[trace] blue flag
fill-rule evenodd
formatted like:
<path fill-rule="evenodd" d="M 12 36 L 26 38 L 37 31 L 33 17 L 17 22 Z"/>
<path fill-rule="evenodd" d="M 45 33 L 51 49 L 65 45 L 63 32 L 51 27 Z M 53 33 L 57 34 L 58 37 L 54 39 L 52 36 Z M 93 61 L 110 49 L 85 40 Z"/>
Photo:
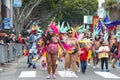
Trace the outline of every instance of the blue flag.
<path fill-rule="evenodd" d="M 112 29 L 110 30 L 114 29 L 115 26 L 120 25 L 120 20 L 118 20 L 111 22 L 108 16 L 107 15 L 104 19 L 104 23 L 108 29 Z"/>
<path fill-rule="evenodd" d="M 111 22 L 108 16 L 106 16 L 103 21 L 105 22 L 103 23 L 110 23 Z"/>
<path fill-rule="evenodd" d="M 97 27 L 100 32 L 102 32 L 102 26 L 103 28 L 101 21 L 99 19 L 98 26 L 99 27 Z"/>
<path fill-rule="evenodd" d="M 105 25 L 109 27 L 116 26 L 120 24 L 120 20 L 117 20 L 110 23 L 106 24 Z"/>

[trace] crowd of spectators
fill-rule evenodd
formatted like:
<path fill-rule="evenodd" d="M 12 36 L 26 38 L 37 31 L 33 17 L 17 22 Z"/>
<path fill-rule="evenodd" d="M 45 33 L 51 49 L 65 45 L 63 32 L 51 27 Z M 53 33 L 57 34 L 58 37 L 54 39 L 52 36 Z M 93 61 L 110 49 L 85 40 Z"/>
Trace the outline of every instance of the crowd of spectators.
<path fill-rule="evenodd" d="M 6 45 L 10 43 L 15 43 L 24 44 L 25 42 L 25 38 L 23 38 L 21 34 L 17 35 L 13 34 L 14 33 L 7 34 L 5 33 L 4 35 L 0 35 L 0 45 Z"/>

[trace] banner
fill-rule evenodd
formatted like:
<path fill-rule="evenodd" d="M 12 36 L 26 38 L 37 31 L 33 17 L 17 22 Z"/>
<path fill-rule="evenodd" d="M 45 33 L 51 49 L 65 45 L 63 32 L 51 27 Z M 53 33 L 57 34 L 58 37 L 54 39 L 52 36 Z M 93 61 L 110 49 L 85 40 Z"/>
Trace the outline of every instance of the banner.
<path fill-rule="evenodd" d="M 93 21 L 92 29 L 92 33 L 93 31 L 95 26 L 98 26 L 99 18 L 98 16 L 93 16 L 92 20 L 93 19 L 92 23 Z"/>
<path fill-rule="evenodd" d="M 12 19 L 8 18 L 4 18 L 4 28 L 6 29 L 10 29 L 10 20 Z"/>
<path fill-rule="evenodd" d="M 100 7 L 99 9 L 98 7 L 98 14 L 99 18 L 104 18 L 105 14 L 105 10 L 104 7 Z"/>
<path fill-rule="evenodd" d="M 22 7 L 22 0 L 14 0 L 14 7 Z"/>
<path fill-rule="evenodd" d="M 84 24 L 92 24 L 92 20 L 93 16 L 84 16 Z"/>
<path fill-rule="evenodd" d="M 93 16 L 88 16 L 88 24 L 92 24 L 92 22 Z"/>
<path fill-rule="evenodd" d="M 87 24 L 88 22 L 88 16 L 84 16 L 84 24 Z"/>

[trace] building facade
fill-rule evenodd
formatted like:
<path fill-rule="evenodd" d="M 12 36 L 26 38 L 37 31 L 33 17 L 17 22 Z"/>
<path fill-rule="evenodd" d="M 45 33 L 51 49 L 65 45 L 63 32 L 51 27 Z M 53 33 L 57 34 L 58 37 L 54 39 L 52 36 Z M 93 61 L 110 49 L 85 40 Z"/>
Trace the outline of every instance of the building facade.
<path fill-rule="evenodd" d="M 2 2 L 2 19 L 6 18 L 10 18 L 10 0 L 1 0 Z"/>
<path fill-rule="evenodd" d="M 1 0 L 0 1 L 0 21 L 2 19 L 1 12 L 1 3 L 2 5 Z"/>
<path fill-rule="evenodd" d="M 0 0 L 0 29 L 2 29 L 2 22 L 3 24 L 2 19 L 2 11 L 1 4 L 2 6 L 2 1 Z"/>

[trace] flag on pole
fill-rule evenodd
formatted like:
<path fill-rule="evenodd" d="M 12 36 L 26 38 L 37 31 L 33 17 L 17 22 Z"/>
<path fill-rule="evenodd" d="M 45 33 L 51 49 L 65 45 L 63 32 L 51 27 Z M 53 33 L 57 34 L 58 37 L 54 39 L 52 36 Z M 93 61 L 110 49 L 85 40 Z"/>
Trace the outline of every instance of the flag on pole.
<path fill-rule="evenodd" d="M 104 19 L 104 23 L 109 30 L 111 30 L 116 29 L 114 28 L 118 25 L 120 25 L 120 20 L 118 20 L 111 22 L 109 18 L 108 17 L 107 15 Z"/>
<path fill-rule="evenodd" d="M 117 21 L 114 21 L 110 23 L 106 24 L 106 26 L 110 27 L 120 25 L 120 20 L 115 20 Z"/>
<path fill-rule="evenodd" d="M 107 24 L 110 23 L 111 23 L 111 22 L 108 16 L 106 16 L 103 21 L 103 22 Z"/>
<path fill-rule="evenodd" d="M 98 24 L 97 29 L 99 32 L 102 32 L 102 24 L 100 20 L 99 20 Z"/>

